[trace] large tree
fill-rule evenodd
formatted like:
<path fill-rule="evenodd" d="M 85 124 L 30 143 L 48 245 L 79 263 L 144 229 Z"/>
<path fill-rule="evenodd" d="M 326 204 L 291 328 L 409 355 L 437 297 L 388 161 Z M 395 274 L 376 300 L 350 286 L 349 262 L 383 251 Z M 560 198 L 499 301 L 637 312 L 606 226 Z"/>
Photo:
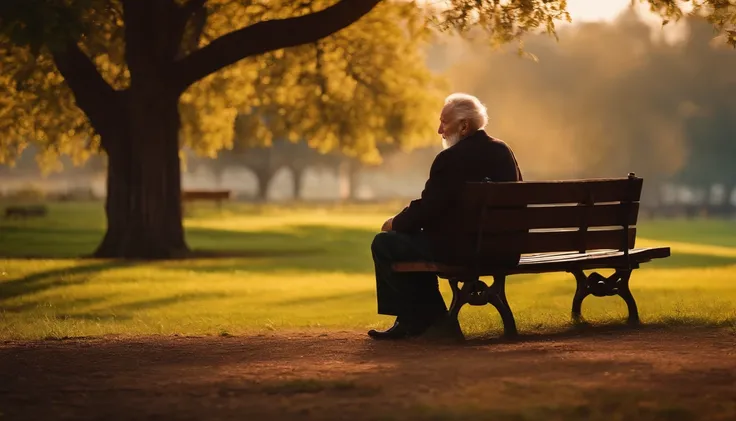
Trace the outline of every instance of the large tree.
<path fill-rule="evenodd" d="M 106 208 L 108 229 L 95 255 L 109 257 L 165 258 L 186 253 L 180 198 L 180 103 L 182 96 L 219 71 L 230 72 L 237 62 L 262 57 L 285 48 L 317 42 L 353 24 L 374 9 L 378 13 L 380 0 L 306 1 L 302 2 L 243 0 L 3 0 L 0 4 L 0 53 L 2 57 L 0 123 L 3 160 L 12 157 L 29 138 L 58 152 L 67 153 L 98 146 L 108 155 L 108 172 Z M 429 15 L 439 28 L 464 30 L 476 25 L 487 31 L 491 39 L 502 43 L 541 26 L 552 33 L 555 19 L 565 18 L 565 0 L 448 0 L 444 8 Z M 730 1 L 707 0 L 718 8 L 710 14 L 718 25 L 732 24 L 734 12 Z M 673 0 L 650 0 L 668 14 L 677 17 L 679 10 Z"/>

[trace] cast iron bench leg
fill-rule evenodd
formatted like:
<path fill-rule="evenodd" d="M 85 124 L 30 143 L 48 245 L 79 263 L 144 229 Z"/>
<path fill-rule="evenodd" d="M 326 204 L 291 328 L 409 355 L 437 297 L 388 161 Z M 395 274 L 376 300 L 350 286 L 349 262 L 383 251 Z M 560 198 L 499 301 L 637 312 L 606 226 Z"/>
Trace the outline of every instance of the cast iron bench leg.
<path fill-rule="evenodd" d="M 579 324 L 583 323 L 581 312 L 582 301 L 590 294 L 587 287 L 587 277 L 582 270 L 572 272 L 575 277 L 577 283 L 575 294 L 573 298 L 571 315 L 574 323 Z"/>
<path fill-rule="evenodd" d="M 501 316 L 504 327 L 504 336 L 509 337 L 513 337 L 519 334 L 518 333 L 514 317 L 507 300 L 505 292 L 505 284 L 506 276 L 494 276 L 494 283 L 488 288 L 487 293 L 488 302 L 495 307 Z"/>
<path fill-rule="evenodd" d="M 509 337 L 515 337 L 518 333 L 513 314 L 508 303 L 505 292 L 505 276 L 494 276 L 494 283 L 489 287 L 479 279 L 462 281 L 456 278 L 448 279 L 453 292 L 453 298 L 449 313 L 449 321 L 456 323 L 461 307 L 466 304 L 479 305 L 490 304 L 494 306 L 501 316 L 504 327 L 504 336 Z M 462 288 L 458 287 L 458 282 L 463 282 Z"/>
<path fill-rule="evenodd" d="M 631 271 L 627 271 L 622 277 L 618 291 L 618 295 L 626 302 L 628 309 L 629 315 L 627 320 L 628 324 L 634 325 L 639 324 L 639 317 L 637 305 L 629 287 L 629 280 L 631 275 Z"/>
<path fill-rule="evenodd" d="M 576 270 L 572 272 L 576 279 L 576 290 L 572 304 L 572 318 L 574 323 L 581 323 L 583 320 L 581 313 L 581 306 L 583 301 L 588 295 L 607 296 L 619 295 L 627 305 L 629 315 L 626 323 L 633 325 L 639 324 L 639 318 L 637 305 L 629 287 L 629 281 L 632 270 L 626 270 L 620 269 L 608 278 L 604 278 L 597 274 L 586 275 L 582 270 Z M 595 275 L 597 275 L 596 280 L 604 282 L 604 288 L 600 291 L 592 290 L 594 282 L 590 279 Z"/>
<path fill-rule="evenodd" d="M 449 319 L 452 321 L 458 321 L 459 312 L 463 305 L 467 304 L 467 293 L 469 282 L 464 282 L 463 285 L 462 290 L 458 285 L 461 280 L 457 278 L 449 278 L 449 282 L 453 293 L 452 300 L 449 311 Z"/>

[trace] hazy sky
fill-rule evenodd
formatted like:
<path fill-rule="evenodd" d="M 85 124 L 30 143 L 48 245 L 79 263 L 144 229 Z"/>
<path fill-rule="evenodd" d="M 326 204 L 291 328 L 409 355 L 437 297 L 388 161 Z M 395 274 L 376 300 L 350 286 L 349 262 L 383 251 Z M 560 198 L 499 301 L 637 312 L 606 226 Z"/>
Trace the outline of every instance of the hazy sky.
<path fill-rule="evenodd" d="M 589 21 L 612 20 L 625 8 L 630 4 L 630 0 L 568 0 L 568 9 L 574 22 L 581 21 Z"/>
<path fill-rule="evenodd" d="M 567 9 L 570 14 L 574 24 L 586 22 L 613 21 L 631 4 L 631 0 L 567 0 Z M 652 38 L 656 41 L 664 41 L 668 43 L 676 43 L 685 39 L 689 33 L 686 24 L 672 22 L 662 28 L 662 18 L 649 11 L 649 2 L 640 0 L 634 0 L 637 12 L 641 20 L 649 25 L 652 29 Z M 437 6 L 441 6 L 444 0 L 418 0 Z M 680 0 L 681 5 L 686 11 L 691 3 Z M 564 22 L 556 22 L 556 26 L 560 28 L 568 25 Z"/>
<path fill-rule="evenodd" d="M 612 21 L 631 4 L 631 0 L 568 0 L 568 9 L 574 24 L 583 22 L 606 21 Z M 683 40 L 688 34 L 688 29 L 685 23 L 670 23 L 664 27 L 661 26 L 662 20 L 660 16 L 656 15 L 649 11 L 649 3 L 635 0 L 637 12 L 640 18 L 652 28 L 652 37 L 656 40 L 662 40 L 669 43 L 675 43 Z M 682 6 L 687 9 L 687 3 Z M 566 24 L 562 23 L 558 26 L 563 26 Z"/>

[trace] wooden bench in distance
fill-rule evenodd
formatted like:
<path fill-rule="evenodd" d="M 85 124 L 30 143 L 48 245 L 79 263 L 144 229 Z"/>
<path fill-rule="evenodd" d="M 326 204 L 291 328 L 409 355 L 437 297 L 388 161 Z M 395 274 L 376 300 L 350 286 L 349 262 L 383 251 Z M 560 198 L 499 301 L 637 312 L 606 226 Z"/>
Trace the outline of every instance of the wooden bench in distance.
<path fill-rule="evenodd" d="M 218 207 L 221 207 L 222 201 L 230 199 L 231 192 L 228 190 L 187 190 L 182 192 L 181 198 L 183 203 L 189 202 L 200 201 L 213 201 L 217 203 Z"/>
<path fill-rule="evenodd" d="M 516 324 L 505 294 L 505 278 L 510 275 L 555 272 L 567 272 L 574 275 L 577 286 L 572 302 L 572 317 L 578 323 L 581 319 L 581 304 L 589 294 L 600 297 L 618 295 L 626 302 L 628 309 L 628 322 L 634 324 L 639 322 L 637 305 L 629 287 L 630 274 L 643 263 L 670 255 L 669 247 L 635 249 L 636 227 L 643 180 L 630 173 L 629 178 L 567 181 L 494 183 L 490 182 L 466 183 L 457 215 L 452 217 L 441 235 L 454 249 L 451 263 L 426 262 L 395 263 L 392 270 L 403 272 L 436 272 L 441 278 L 449 280 L 453 293 L 449 322 L 454 324 L 462 305 L 493 305 L 501 315 L 506 336 L 517 335 Z M 596 272 L 585 274 L 585 270 L 614 269 L 613 275 L 605 277 Z M 495 282 L 490 286 L 480 280 L 480 276 L 492 276 Z"/>
<path fill-rule="evenodd" d="M 5 209 L 5 213 L 4 215 L 6 219 L 13 218 L 45 217 L 48 212 L 46 206 L 40 205 L 31 205 L 29 206 L 10 206 Z"/>

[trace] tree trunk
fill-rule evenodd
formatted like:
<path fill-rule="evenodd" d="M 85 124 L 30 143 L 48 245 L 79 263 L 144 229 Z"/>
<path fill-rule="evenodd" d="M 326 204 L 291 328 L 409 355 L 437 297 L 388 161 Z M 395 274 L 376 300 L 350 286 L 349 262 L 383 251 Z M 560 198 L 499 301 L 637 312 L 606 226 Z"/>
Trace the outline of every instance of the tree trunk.
<path fill-rule="evenodd" d="M 340 188 L 340 196 L 341 200 L 354 201 L 357 197 L 357 190 L 359 170 L 359 166 L 350 159 L 343 159 L 338 166 L 338 177 Z"/>
<path fill-rule="evenodd" d="M 358 189 L 359 185 L 359 169 L 357 165 L 351 165 L 349 173 L 349 186 L 350 184 L 349 197 L 350 201 L 356 201 L 358 197 L 357 196 Z"/>
<path fill-rule="evenodd" d="M 215 163 L 211 168 L 211 170 L 214 176 L 215 180 L 215 182 L 218 188 L 223 188 L 224 176 L 225 171 L 227 168 L 223 166 L 219 163 Z"/>
<path fill-rule="evenodd" d="M 182 222 L 181 181 L 178 136 L 180 120 L 178 109 L 178 95 L 155 87 L 156 83 L 148 83 L 138 88 L 133 86 L 124 98 L 123 115 L 119 116 L 121 126 L 114 138 L 103 138 L 109 161 L 107 184 L 106 212 L 108 225 L 105 237 L 95 253 L 95 257 L 158 259 L 180 257 L 188 252 Z"/>
<path fill-rule="evenodd" d="M 294 183 L 293 196 L 295 200 L 299 200 L 302 198 L 303 184 L 303 179 L 305 171 L 305 168 L 298 167 L 292 167 L 293 183 Z"/>
<path fill-rule="evenodd" d="M 188 252 L 182 223 L 181 176 L 178 139 L 180 124 L 178 105 L 182 89 L 171 82 L 171 71 L 173 60 L 181 46 L 181 35 L 171 36 L 180 32 L 186 20 L 174 19 L 178 5 L 171 0 L 152 0 L 142 1 L 122 0 L 125 19 L 125 57 L 130 73 L 130 86 L 118 95 L 119 102 L 112 112 L 116 115 L 106 121 L 114 121 L 115 130 L 99 130 L 109 161 L 107 184 L 106 212 L 108 225 L 105 237 L 95 253 L 97 257 L 157 259 L 180 257 Z"/>
<path fill-rule="evenodd" d="M 266 202 L 267 200 L 268 189 L 271 181 L 273 177 L 274 173 L 270 171 L 258 170 L 253 170 L 257 180 L 257 184 L 256 199 L 261 202 Z"/>

